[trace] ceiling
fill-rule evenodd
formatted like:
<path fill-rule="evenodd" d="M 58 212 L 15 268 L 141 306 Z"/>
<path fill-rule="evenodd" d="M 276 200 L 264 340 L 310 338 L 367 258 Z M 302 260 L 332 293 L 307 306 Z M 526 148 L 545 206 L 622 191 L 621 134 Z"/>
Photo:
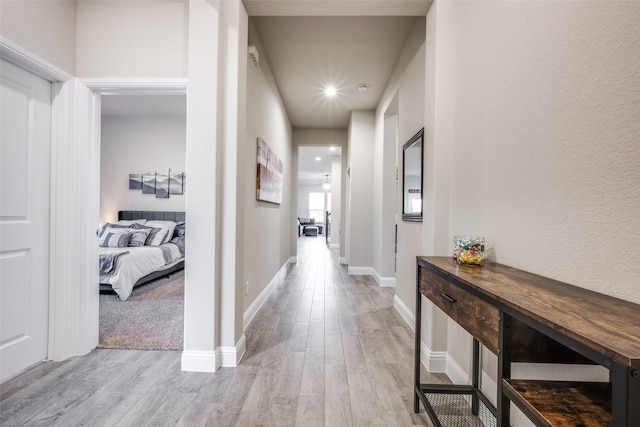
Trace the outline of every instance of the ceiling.
<path fill-rule="evenodd" d="M 379 16 L 366 17 L 256 17 L 252 18 L 265 52 L 259 52 L 260 57 L 267 57 L 293 128 L 347 128 L 352 110 L 375 109 L 394 68 L 410 31 L 417 18 L 404 16 L 386 17 Z M 323 91 L 328 85 L 337 89 L 336 97 L 327 97 Z M 357 88 L 364 83 L 368 89 L 363 93 Z"/>

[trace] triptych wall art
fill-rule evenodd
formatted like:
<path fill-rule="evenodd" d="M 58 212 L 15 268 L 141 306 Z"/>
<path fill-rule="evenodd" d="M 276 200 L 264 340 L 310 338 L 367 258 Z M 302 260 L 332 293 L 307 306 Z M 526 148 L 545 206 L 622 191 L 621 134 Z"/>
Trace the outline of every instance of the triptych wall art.
<path fill-rule="evenodd" d="M 170 194 L 180 195 L 184 193 L 185 188 L 185 176 L 184 172 L 176 173 L 172 173 L 170 169 L 168 174 L 155 172 L 136 174 L 129 174 L 129 190 L 142 190 L 142 194 L 155 194 L 156 198 L 169 198 Z"/>
<path fill-rule="evenodd" d="M 280 204 L 282 203 L 283 189 L 283 163 L 262 138 L 257 138 L 257 200 Z"/>

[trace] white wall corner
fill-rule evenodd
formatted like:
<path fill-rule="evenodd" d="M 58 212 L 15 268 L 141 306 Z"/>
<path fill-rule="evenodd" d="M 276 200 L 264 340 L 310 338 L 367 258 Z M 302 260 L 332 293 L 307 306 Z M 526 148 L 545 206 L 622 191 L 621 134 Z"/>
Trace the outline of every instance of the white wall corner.
<path fill-rule="evenodd" d="M 338 249 L 340 248 L 340 244 L 338 243 L 330 243 L 329 247 L 331 248 L 329 249 Z"/>
<path fill-rule="evenodd" d="M 347 261 L 346 257 L 340 257 L 339 260 L 339 264 L 343 265 L 347 265 L 348 263 L 348 261 Z"/>
<path fill-rule="evenodd" d="M 351 275 L 359 275 L 372 276 L 373 270 L 371 267 L 367 267 L 349 266 L 348 269 L 348 274 Z"/>
<path fill-rule="evenodd" d="M 373 268 L 372 267 L 373 277 L 377 284 L 381 287 L 396 287 L 396 281 L 395 277 L 381 277 L 377 271 Z"/>
<path fill-rule="evenodd" d="M 244 334 L 243 334 L 238 341 L 234 347 L 219 347 L 218 351 L 220 355 L 221 365 L 223 367 L 237 367 L 239 364 L 246 351 L 246 338 Z"/>
<path fill-rule="evenodd" d="M 186 350 L 182 352 L 181 363 L 181 371 L 198 372 L 206 372 L 210 373 L 215 372 L 220 367 L 219 363 L 220 357 L 217 357 L 218 350 L 212 351 L 206 351 Z"/>
<path fill-rule="evenodd" d="M 421 351 L 420 360 L 430 373 L 439 373 L 448 372 L 447 367 L 448 353 L 440 351 L 431 351 L 425 343 L 421 342 L 420 347 Z M 394 307 L 405 321 L 412 331 L 415 331 L 415 316 L 413 313 L 396 294 L 394 298 Z"/>

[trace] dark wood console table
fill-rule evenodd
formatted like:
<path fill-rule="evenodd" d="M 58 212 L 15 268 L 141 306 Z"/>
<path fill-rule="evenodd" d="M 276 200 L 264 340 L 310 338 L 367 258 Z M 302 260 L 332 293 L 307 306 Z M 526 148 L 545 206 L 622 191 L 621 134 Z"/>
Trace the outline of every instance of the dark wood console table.
<path fill-rule="evenodd" d="M 436 393 L 469 393 L 473 414 L 478 414 L 478 402 L 484 404 L 495 416 L 498 427 L 510 426 L 510 401 L 538 426 L 587 426 L 640 427 L 640 305 L 625 301 L 503 265 L 487 263 L 483 266 L 461 266 L 448 257 L 417 257 L 415 348 L 415 382 L 414 411 L 418 412 L 421 401 L 436 427 L 441 424 L 427 396 Z M 474 356 L 471 386 L 420 384 L 421 300 L 424 295 L 472 335 L 474 340 Z M 598 364 L 609 370 L 609 383 L 588 382 L 544 381 L 511 378 L 511 362 Z M 492 407 L 478 387 L 478 348 L 480 343 L 498 356 L 497 409 Z"/>

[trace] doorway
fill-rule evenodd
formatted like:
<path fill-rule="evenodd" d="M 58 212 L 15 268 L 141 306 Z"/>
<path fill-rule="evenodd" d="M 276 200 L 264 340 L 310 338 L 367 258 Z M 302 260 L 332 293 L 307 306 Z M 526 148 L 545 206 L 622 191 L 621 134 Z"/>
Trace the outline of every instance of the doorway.
<path fill-rule="evenodd" d="M 153 192 L 143 190 L 131 185 L 131 176 L 148 175 L 172 178 L 185 172 L 186 166 L 186 96 L 182 94 L 105 94 L 101 95 L 100 135 L 100 220 L 111 224 L 118 223 L 118 211 L 185 212 L 185 191 L 161 193 L 161 179 L 155 179 Z M 99 348 L 109 348 L 159 350 L 178 350 L 183 348 L 184 324 L 184 271 L 180 270 L 160 277 L 144 285 L 136 286 L 128 293 L 101 292 L 99 306 Z M 146 247 L 125 248 L 132 252 L 152 248 Z M 130 253 L 120 258 L 134 255 Z"/>
<path fill-rule="evenodd" d="M 340 247 L 341 194 L 342 180 L 342 148 L 335 145 L 298 146 L 298 159 L 297 200 L 296 215 L 299 221 L 298 232 L 299 238 L 316 237 L 323 239 L 329 248 L 336 249 Z"/>

